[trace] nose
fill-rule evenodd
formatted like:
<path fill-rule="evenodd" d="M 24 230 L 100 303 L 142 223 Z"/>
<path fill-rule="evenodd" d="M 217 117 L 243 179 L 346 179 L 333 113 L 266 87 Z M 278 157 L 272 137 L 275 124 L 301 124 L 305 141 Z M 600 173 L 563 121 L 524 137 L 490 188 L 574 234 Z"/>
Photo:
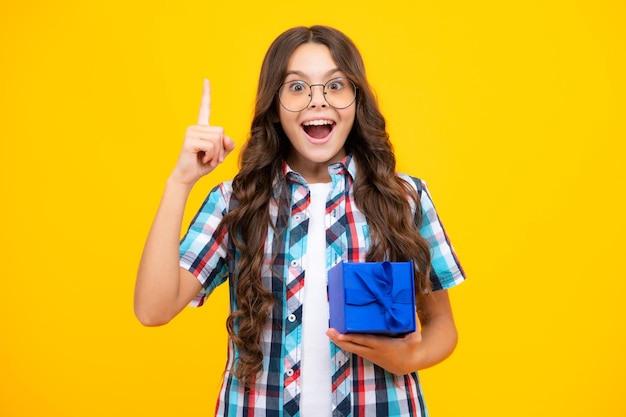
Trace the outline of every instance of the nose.
<path fill-rule="evenodd" d="M 315 84 L 310 86 L 311 96 L 311 100 L 309 106 L 312 107 L 318 107 L 316 106 L 326 107 L 327 103 L 324 96 L 324 84 Z M 320 88 L 313 88 L 318 87 Z"/>

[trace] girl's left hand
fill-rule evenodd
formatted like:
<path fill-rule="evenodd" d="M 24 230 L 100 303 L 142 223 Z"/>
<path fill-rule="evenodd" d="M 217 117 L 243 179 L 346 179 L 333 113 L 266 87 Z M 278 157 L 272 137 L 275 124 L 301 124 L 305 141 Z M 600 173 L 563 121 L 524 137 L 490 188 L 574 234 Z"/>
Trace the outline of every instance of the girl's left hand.
<path fill-rule="evenodd" d="M 447 290 L 440 290 L 430 294 L 424 299 L 418 316 L 420 325 L 418 330 L 401 338 L 394 338 L 380 335 L 364 334 L 341 334 L 335 329 L 330 329 L 325 333 L 334 343 L 342 349 L 360 356 L 369 361 L 396 375 L 402 375 L 432 366 L 447 358 L 453 351 L 457 342 L 457 334 Z"/>
<path fill-rule="evenodd" d="M 358 355 L 394 374 L 401 375 L 417 370 L 419 350 L 418 348 L 422 342 L 422 336 L 419 329 L 415 332 L 408 334 L 403 337 L 397 338 L 382 335 L 364 334 L 341 334 L 335 329 L 330 328 L 325 334 L 338 346 L 344 350 Z"/>

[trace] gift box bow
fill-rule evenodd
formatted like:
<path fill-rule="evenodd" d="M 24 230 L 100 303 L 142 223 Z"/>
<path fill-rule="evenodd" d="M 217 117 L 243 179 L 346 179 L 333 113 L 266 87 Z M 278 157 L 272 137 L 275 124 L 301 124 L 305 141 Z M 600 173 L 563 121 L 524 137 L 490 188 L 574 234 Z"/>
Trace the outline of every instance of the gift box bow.
<path fill-rule="evenodd" d="M 358 272 L 360 270 L 353 270 L 353 276 L 357 282 L 358 288 L 352 288 L 345 293 L 345 302 L 350 305 L 361 306 L 373 303 L 379 304 L 384 312 L 385 320 L 389 330 L 396 332 L 402 332 L 409 328 L 411 324 L 410 318 L 401 313 L 401 305 L 412 304 L 413 297 L 409 288 L 404 288 L 394 291 L 392 268 L 390 262 L 382 262 L 374 265 L 367 273 Z"/>

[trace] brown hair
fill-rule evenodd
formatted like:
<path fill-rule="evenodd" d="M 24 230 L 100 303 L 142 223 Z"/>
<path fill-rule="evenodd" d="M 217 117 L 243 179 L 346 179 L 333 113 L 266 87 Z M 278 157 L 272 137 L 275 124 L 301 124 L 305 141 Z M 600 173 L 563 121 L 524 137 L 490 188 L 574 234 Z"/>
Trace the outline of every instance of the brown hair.
<path fill-rule="evenodd" d="M 282 165 L 291 149 L 289 141 L 280 127 L 276 94 L 285 77 L 290 57 L 299 45 L 310 42 L 326 45 L 339 69 L 358 87 L 355 122 L 345 144 L 345 151 L 353 155 L 358 167 L 358 174 L 354 184 L 355 203 L 366 217 L 370 228 L 372 244 L 367 255 L 367 261 L 406 261 L 413 258 L 415 265 L 416 294 L 419 302 L 430 290 L 430 256 L 427 242 L 419 233 L 417 225 L 421 217 L 419 198 L 414 189 L 395 174 L 395 159 L 382 114 L 366 77 L 362 58 L 353 42 L 338 30 L 323 26 L 293 28 L 279 35 L 269 48 L 262 64 L 258 86 L 255 110 L 249 137 L 240 154 L 240 170 L 233 180 L 233 198 L 238 199 L 238 206 L 224 217 L 222 225 L 228 224 L 231 239 L 240 254 L 233 279 L 238 308 L 227 319 L 227 330 L 238 351 L 238 359 L 233 372 L 247 386 L 262 369 L 263 356 L 259 342 L 264 326 L 269 319 L 275 299 L 261 281 L 261 269 L 264 257 L 264 245 L 268 227 L 273 227 L 269 214 L 269 205 L 274 181 L 282 174 Z M 416 205 L 417 218 L 411 209 L 410 200 Z"/>

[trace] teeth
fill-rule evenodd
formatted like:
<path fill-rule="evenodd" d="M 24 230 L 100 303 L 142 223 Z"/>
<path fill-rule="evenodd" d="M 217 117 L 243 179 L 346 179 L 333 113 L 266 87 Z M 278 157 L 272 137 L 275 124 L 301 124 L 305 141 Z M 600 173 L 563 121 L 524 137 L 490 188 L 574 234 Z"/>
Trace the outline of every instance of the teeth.
<path fill-rule="evenodd" d="M 333 122 L 329 120 L 311 120 L 313 121 L 308 121 L 303 124 L 305 126 L 318 125 L 329 125 L 333 124 Z"/>

